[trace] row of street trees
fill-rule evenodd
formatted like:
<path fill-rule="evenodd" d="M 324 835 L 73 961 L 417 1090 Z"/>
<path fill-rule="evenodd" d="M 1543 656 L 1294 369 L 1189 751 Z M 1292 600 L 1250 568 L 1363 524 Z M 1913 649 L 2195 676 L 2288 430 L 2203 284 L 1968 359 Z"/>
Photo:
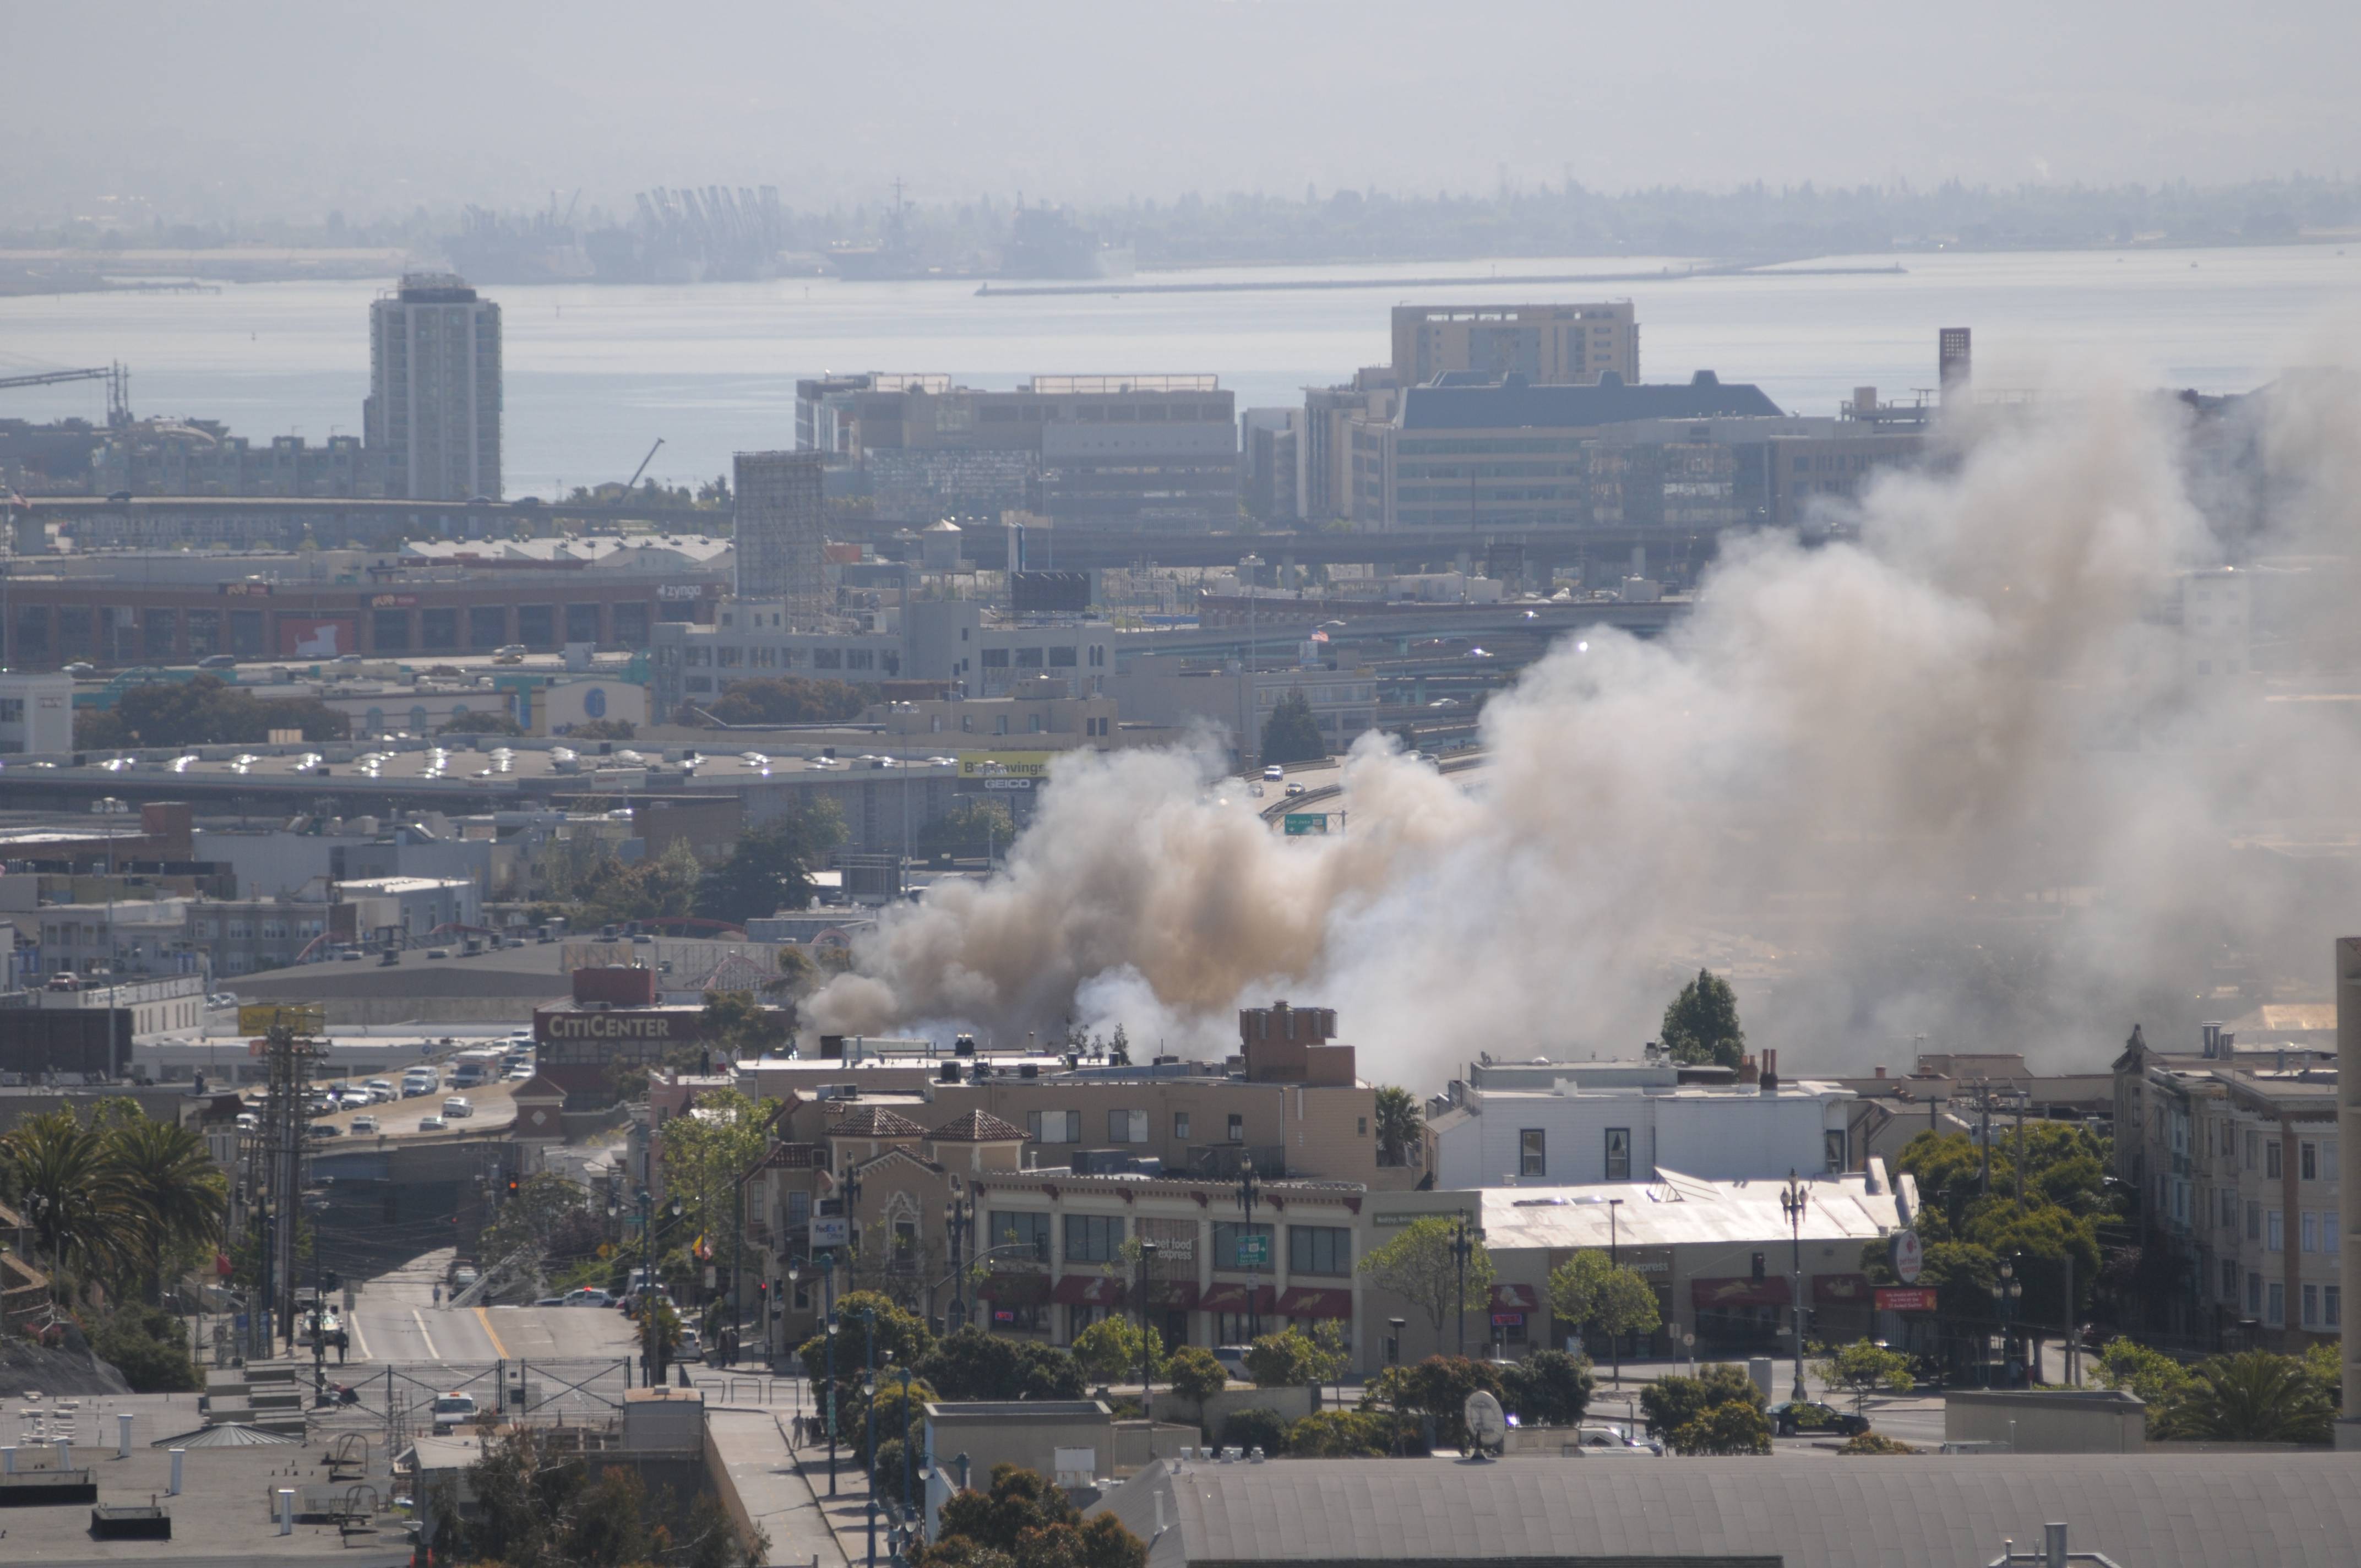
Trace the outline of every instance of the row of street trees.
<path fill-rule="evenodd" d="M 1440 1345 L 1448 1329 L 1488 1304 L 1497 1270 L 1491 1254 L 1480 1239 L 1450 1217 L 1435 1216 L 1415 1221 L 1364 1256 L 1358 1267 L 1376 1286 L 1407 1299 L 1426 1321 Z M 1663 1321 L 1653 1288 L 1640 1271 L 1616 1264 L 1605 1251 L 1580 1251 L 1553 1271 L 1546 1285 L 1552 1311 L 1558 1322 L 1580 1334 L 1601 1334 L 1616 1346 L 1627 1336 L 1654 1332 Z"/>

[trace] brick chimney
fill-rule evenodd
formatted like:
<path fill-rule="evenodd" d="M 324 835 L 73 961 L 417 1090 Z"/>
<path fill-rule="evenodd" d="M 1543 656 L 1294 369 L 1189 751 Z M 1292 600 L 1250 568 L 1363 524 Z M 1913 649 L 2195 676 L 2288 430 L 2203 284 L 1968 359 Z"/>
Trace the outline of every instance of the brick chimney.
<path fill-rule="evenodd" d="M 1776 1094 L 1779 1085 L 1776 1065 L 1776 1048 L 1766 1047 L 1763 1054 L 1763 1064 L 1759 1078 L 1760 1091 L 1764 1095 Z"/>

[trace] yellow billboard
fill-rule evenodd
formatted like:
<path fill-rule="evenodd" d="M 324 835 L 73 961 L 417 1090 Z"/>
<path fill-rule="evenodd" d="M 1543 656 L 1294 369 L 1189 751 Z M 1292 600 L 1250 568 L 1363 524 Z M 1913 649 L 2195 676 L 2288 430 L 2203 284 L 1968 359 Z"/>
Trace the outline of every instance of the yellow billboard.
<path fill-rule="evenodd" d="M 315 1036 L 325 1032 L 325 1008 L 319 1004 L 241 1004 L 238 1010 L 238 1028 L 241 1035 L 258 1036 L 283 1025 L 301 1036 Z"/>
<path fill-rule="evenodd" d="M 958 755 L 959 776 L 964 780 L 1001 778 L 1045 779 L 1050 764 L 1061 752 L 962 752 Z"/>

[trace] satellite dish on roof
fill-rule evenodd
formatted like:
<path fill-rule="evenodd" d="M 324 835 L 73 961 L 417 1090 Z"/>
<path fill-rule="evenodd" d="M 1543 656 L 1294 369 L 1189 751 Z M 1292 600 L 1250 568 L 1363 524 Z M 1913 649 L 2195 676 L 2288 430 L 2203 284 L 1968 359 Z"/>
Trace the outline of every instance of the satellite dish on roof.
<path fill-rule="evenodd" d="M 1502 1408 L 1498 1398 L 1488 1391 L 1479 1390 L 1468 1396 L 1464 1407 L 1464 1419 L 1468 1433 L 1471 1455 L 1478 1460 L 1504 1453 L 1508 1427 Z"/>

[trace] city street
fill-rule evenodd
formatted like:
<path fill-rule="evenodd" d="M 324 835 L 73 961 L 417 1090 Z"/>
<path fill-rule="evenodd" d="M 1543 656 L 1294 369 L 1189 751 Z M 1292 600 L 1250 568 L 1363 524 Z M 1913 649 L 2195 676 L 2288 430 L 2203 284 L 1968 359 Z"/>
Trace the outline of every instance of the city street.
<path fill-rule="evenodd" d="M 347 1321 L 351 1339 L 346 1363 L 410 1367 L 440 1363 L 478 1365 L 499 1360 L 577 1363 L 616 1360 L 633 1354 L 633 1324 L 612 1309 L 507 1307 L 461 1308 L 435 1304 L 434 1286 L 442 1280 L 452 1255 L 447 1249 L 423 1255 L 398 1270 L 359 1285 Z"/>

